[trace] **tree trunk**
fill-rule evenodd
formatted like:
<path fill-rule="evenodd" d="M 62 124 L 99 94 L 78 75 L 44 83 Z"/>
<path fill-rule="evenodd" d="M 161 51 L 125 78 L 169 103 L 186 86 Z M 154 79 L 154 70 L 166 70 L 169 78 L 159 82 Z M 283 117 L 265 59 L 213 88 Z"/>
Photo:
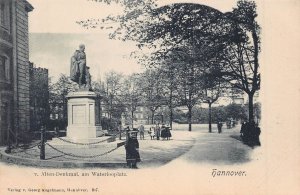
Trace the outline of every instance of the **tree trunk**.
<path fill-rule="evenodd" d="M 109 113 L 109 130 L 111 130 L 112 124 L 112 120 L 111 113 Z"/>
<path fill-rule="evenodd" d="M 113 129 L 112 128 L 112 96 L 110 96 L 110 105 L 109 118 L 109 130 Z"/>
<path fill-rule="evenodd" d="M 248 95 L 249 103 L 248 107 L 249 106 L 248 108 L 249 110 L 248 109 L 249 115 L 249 122 L 255 121 L 254 120 L 254 114 L 253 109 L 254 111 L 253 106 L 253 98 L 254 94 L 250 93 Z"/>
<path fill-rule="evenodd" d="M 189 129 L 187 130 L 191 131 L 192 129 L 192 107 L 188 107 L 188 119 Z"/>
<path fill-rule="evenodd" d="M 154 112 L 155 111 L 151 110 L 151 124 L 154 124 Z"/>
<path fill-rule="evenodd" d="M 172 128 L 173 114 L 173 109 L 174 108 L 170 107 L 170 123 L 169 121 L 170 125 L 171 130 Z"/>
<path fill-rule="evenodd" d="M 173 89 L 171 88 L 170 92 L 169 105 L 170 115 L 170 119 L 169 124 L 170 122 L 170 128 L 172 129 L 173 114 L 173 107 L 172 103 L 173 95 Z"/>
<path fill-rule="evenodd" d="M 212 123 L 211 110 L 211 104 L 213 103 L 209 102 L 208 105 L 209 103 L 209 133 L 212 133 Z"/>
<path fill-rule="evenodd" d="M 132 124 L 132 130 L 134 126 L 134 124 L 133 126 L 134 116 L 134 111 L 131 111 L 131 124 L 132 122 L 131 126 Z"/>

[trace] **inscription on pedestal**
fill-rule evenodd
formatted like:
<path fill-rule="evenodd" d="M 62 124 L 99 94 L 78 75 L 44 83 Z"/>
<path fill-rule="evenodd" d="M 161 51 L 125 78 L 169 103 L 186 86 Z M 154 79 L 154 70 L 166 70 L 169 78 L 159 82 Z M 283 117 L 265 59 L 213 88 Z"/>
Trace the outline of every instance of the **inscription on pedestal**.
<path fill-rule="evenodd" d="M 86 107 L 83 103 L 83 105 L 73 105 L 72 108 L 73 117 L 72 120 L 72 124 L 85 124 L 86 122 Z"/>
<path fill-rule="evenodd" d="M 97 118 L 100 118 L 99 108 L 95 107 L 95 105 L 101 105 L 96 101 L 98 100 L 97 96 L 94 92 L 86 91 L 82 91 L 78 92 L 73 92 L 68 95 L 68 118 L 67 137 L 72 140 L 85 139 L 93 139 L 103 135 L 100 124 L 96 123 Z"/>

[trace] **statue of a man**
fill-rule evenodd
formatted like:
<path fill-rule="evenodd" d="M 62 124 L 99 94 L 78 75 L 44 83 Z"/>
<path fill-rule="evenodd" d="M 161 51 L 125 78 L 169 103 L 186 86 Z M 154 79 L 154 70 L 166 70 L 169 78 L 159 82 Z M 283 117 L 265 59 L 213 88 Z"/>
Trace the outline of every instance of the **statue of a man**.
<path fill-rule="evenodd" d="M 85 46 L 86 45 L 82 44 L 80 45 L 79 46 L 79 50 L 76 50 L 72 57 L 71 57 L 70 76 L 71 80 L 79 84 L 80 88 L 81 87 L 86 84 L 86 61 Z"/>
<path fill-rule="evenodd" d="M 91 75 L 89 71 L 90 68 L 87 66 L 86 67 L 86 83 L 85 88 L 89 90 L 90 91 L 92 91 L 91 80 Z"/>

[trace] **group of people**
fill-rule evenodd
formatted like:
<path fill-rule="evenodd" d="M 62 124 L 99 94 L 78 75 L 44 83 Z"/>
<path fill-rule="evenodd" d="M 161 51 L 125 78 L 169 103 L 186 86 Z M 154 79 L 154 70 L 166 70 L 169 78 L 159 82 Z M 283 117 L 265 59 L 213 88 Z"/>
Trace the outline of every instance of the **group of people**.
<path fill-rule="evenodd" d="M 155 126 L 150 127 L 149 131 L 148 132 L 151 138 L 151 140 L 160 140 L 161 137 L 163 140 L 168 139 L 166 140 L 170 140 L 170 137 L 172 137 L 171 131 L 170 127 L 166 126 L 163 124 L 162 124 L 161 128 L 159 124 L 155 124 L 157 125 Z"/>
<path fill-rule="evenodd" d="M 137 128 L 133 128 L 132 131 L 128 125 L 125 129 L 126 131 L 126 143 L 125 141 L 126 158 L 127 166 L 130 168 L 137 168 L 137 163 L 142 161 L 141 160 L 139 152 L 139 142 L 137 138 L 139 133 L 140 139 L 140 140 L 144 140 L 145 138 L 145 128 L 142 124 Z M 158 123 L 156 126 L 150 127 L 150 129 L 148 132 L 151 138 L 151 140 L 155 140 L 155 138 L 159 141 L 161 137 L 164 141 L 165 139 L 170 140 L 171 134 L 170 127 L 164 125 L 163 123 L 161 127 Z"/>
<path fill-rule="evenodd" d="M 259 136 L 260 136 L 261 131 L 258 125 L 253 121 L 249 121 L 251 122 L 243 122 L 241 126 L 241 127 L 240 135 L 243 142 L 251 146 L 259 146 L 260 144 Z"/>
<path fill-rule="evenodd" d="M 227 120 L 226 123 L 227 129 L 230 129 L 235 127 L 236 125 L 236 121 L 232 118 L 231 118 Z"/>

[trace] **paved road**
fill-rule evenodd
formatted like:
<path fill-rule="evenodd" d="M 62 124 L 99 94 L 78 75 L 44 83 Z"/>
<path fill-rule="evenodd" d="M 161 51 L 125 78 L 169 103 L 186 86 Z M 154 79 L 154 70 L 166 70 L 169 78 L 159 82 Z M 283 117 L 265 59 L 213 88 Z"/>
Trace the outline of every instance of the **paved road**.
<path fill-rule="evenodd" d="M 252 150 L 249 146 L 245 145 L 238 139 L 239 131 L 239 126 L 234 129 L 227 129 L 225 128 L 221 134 L 217 133 L 215 129 L 213 133 L 200 133 L 195 142 L 193 146 L 190 150 L 180 157 L 180 159 L 186 160 L 190 162 L 207 163 L 220 164 L 237 164 L 244 163 L 250 161 L 249 155 Z"/>
<path fill-rule="evenodd" d="M 213 133 L 207 133 L 207 125 L 193 125 L 193 131 L 191 132 L 186 131 L 186 126 L 182 125 L 172 131 L 172 140 L 168 141 L 156 140 L 150 140 L 150 137 L 146 136 L 146 140 L 140 140 L 140 151 L 142 162 L 138 164 L 140 168 L 158 167 L 169 164 L 178 159 L 184 160 L 188 162 L 202 163 L 202 162 L 218 164 L 229 164 L 242 163 L 250 161 L 249 154 L 252 150 L 251 148 L 245 145 L 238 140 L 234 138 L 234 134 L 238 138 L 239 128 L 228 130 L 225 128 L 223 133 L 219 134 L 216 131 L 216 124 L 213 129 Z M 46 148 L 46 159 L 44 164 L 51 161 L 69 161 L 92 162 L 110 163 L 114 164 L 123 163 L 125 162 L 125 149 L 122 147 L 107 155 L 95 158 L 88 159 L 76 158 L 64 155 L 55 151 L 50 148 Z M 59 148 L 68 153 L 73 153 L 79 155 L 91 155 L 100 154 L 109 149 L 101 146 L 100 148 Z M 33 148 L 24 152 L 16 153 L 11 154 L 23 158 L 39 159 L 39 148 Z M 112 143 L 114 148 L 115 144 Z"/>

